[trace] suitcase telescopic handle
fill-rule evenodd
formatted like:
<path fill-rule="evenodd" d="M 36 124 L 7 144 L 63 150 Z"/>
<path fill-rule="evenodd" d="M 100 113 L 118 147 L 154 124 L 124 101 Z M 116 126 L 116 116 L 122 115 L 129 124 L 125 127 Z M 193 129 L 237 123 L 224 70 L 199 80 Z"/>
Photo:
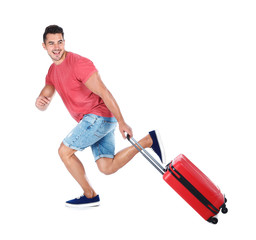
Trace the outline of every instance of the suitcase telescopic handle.
<path fill-rule="evenodd" d="M 127 137 L 126 135 L 128 141 L 144 156 L 162 175 L 166 172 L 166 169 L 147 151 L 132 137 L 131 138 L 129 134 L 127 134 Z"/>

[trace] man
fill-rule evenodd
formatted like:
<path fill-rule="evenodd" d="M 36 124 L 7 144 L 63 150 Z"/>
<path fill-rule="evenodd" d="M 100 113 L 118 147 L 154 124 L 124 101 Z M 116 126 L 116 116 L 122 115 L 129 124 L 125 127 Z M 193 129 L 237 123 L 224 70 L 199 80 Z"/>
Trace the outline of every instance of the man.
<path fill-rule="evenodd" d="M 53 62 L 49 69 L 46 79 L 45 85 L 36 101 L 36 107 L 43 112 L 49 106 L 56 89 L 71 115 L 79 123 L 67 136 L 61 144 L 58 151 L 59 155 L 69 172 L 79 184 L 83 190 L 83 196 L 66 202 L 66 206 L 71 207 L 80 207 L 95 206 L 99 205 L 100 198 L 89 183 L 82 164 L 75 154 L 76 151 L 81 151 L 90 146 L 92 150 L 96 163 L 100 171 L 105 174 L 112 174 L 129 162 L 138 152 L 135 147 L 131 146 L 115 154 L 115 144 L 114 131 L 118 123 L 120 131 L 124 139 L 126 133 L 132 136 L 133 134 L 131 127 L 126 123 L 122 115 L 119 107 L 116 101 L 102 81 L 98 72 L 93 63 L 88 59 L 73 53 L 65 51 L 65 46 L 64 33 L 62 28 L 56 25 L 50 25 L 45 30 L 43 37 L 43 48 L 46 50 Z M 163 153 L 159 141 L 159 135 L 154 130 L 138 142 L 145 148 L 151 147 L 158 155 L 162 159 Z"/>

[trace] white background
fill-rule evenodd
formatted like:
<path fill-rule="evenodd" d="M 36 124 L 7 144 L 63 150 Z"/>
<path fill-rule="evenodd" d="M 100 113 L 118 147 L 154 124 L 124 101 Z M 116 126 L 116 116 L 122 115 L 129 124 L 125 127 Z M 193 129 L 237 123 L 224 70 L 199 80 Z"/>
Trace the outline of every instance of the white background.
<path fill-rule="evenodd" d="M 0 101 L 1 107 L 1 134 L 0 199 L 1 239 L 148 239 L 230 239 L 234 237 L 255 238 L 254 224 L 255 214 L 255 169 L 253 165 L 256 159 L 255 146 L 256 123 L 255 108 L 255 78 L 256 36 L 255 32 L 256 10 L 254 1 L 202 1 L 163 1 L 118 0 L 48 1 L 1 1 L 0 7 L 1 87 Z M 128 124 L 132 126 L 135 138 L 139 139 L 155 128 L 160 130 L 165 147 L 168 162 L 182 152 L 213 180 L 227 196 L 229 212 L 225 215 L 220 214 L 218 225 L 212 225 L 203 221 L 161 178 L 160 174 L 139 154 L 126 166 L 114 175 L 106 176 L 99 172 L 93 159 L 90 149 L 78 154 L 84 164 L 90 181 L 101 198 L 101 207 L 82 211 L 75 211 L 64 207 L 64 202 L 80 195 L 82 191 L 66 170 L 57 153 L 60 142 L 76 124 L 69 115 L 57 93 L 47 112 L 40 112 L 35 107 L 35 100 L 44 85 L 45 76 L 52 61 L 41 46 L 44 29 L 51 24 L 57 24 L 64 28 L 66 44 L 66 49 L 91 59 L 99 70 L 103 80 L 118 102 Z M 117 150 L 130 145 L 116 130 Z"/>

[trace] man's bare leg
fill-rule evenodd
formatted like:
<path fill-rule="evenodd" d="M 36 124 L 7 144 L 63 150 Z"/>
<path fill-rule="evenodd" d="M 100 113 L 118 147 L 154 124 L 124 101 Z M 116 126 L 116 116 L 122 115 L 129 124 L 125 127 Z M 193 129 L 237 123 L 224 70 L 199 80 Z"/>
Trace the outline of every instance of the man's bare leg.
<path fill-rule="evenodd" d="M 118 152 L 113 159 L 111 158 L 101 158 L 96 161 L 98 167 L 101 172 L 108 175 L 114 173 L 121 168 L 131 160 L 138 152 L 138 151 L 134 146 L 130 146 Z M 152 146 L 153 142 L 149 134 L 138 142 L 144 148 L 148 148 Z"/>
<path fill-rule="evenodd" d="M 66 146 L 62 143 L 59 149 L 59 154 L 63 162 L 70 173 L 79 184 L 84 191 L 84 195 L 88 198 L 92 198 L 96 196 L 96 193 L 90 184 L 86 175 L 83 165 L 80 161 L 75 154 L 76 150 L 74 150 Z M 100 171 L 106 174 L 111 174 L 117 171 L 131 160 L 138 152 L 138 151 L 133 145 L 122 150 L 116 154 L 114 158 L 99 158 L 96 162 Z M 151 147 L 153 142 L 149 134 L 139 141 L 140 145 L 145 148 Z"/>
<path fill-rule="evenodd" d="M 91 186 L 86 175 L 85 170 L 82 163 L 81 162 L 77 157 L 75 154 L 76 150 L 74 150 L 66 146 L 62 143 L 59 149 L 59 154 L 63 162 L 70 173 L 72 175 L 82 188 L 84 192 L 84 195 L 88 198 L 92 198 L 96 196 L 97 195 L 94 190 Z"/>

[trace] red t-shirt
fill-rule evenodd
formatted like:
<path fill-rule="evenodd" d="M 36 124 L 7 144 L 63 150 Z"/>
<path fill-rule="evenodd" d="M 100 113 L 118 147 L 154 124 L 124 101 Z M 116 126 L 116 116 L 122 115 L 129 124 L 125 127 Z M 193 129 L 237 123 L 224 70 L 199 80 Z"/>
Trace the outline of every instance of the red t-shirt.
<path fill-rule="evenodd" d="M 68 51 L 64 60 L 60 65 L 52 64 L 49 69 L 48 73 L 46 77 L 46 85 L 53 85 L 61 97 L 65 105 L 73 118 L 78 122 L 82 119 L 85 114 L 93 114 L 98 115 L 104 117 L 113 117 L 113 115 L 110 111 L 106 106 L 101 98 L 88 89 L 85 85 L 86 82 L 90 77 L 93 73 L 98 72 L 93 63 L 93 62 L 88 59 L 78 55 Z"/>

